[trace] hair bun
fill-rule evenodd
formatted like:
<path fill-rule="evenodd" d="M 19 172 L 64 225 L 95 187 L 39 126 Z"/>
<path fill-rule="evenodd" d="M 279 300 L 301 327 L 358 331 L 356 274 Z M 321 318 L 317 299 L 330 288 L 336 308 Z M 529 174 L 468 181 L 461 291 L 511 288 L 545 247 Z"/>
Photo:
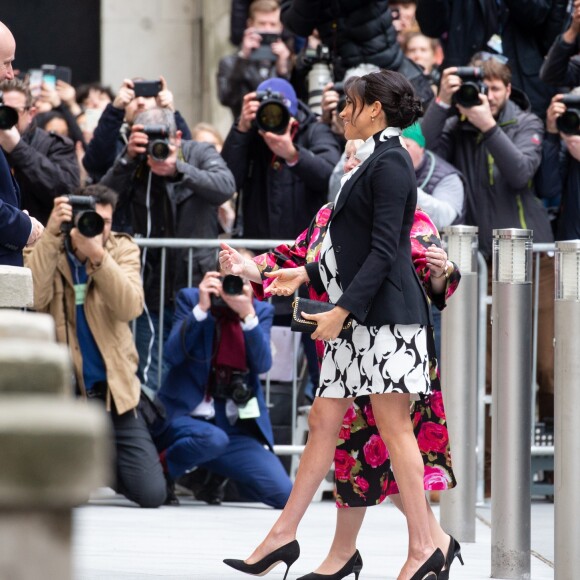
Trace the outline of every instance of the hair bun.
<path fill-rule="evenodd" d="M 424 114 L 422 103 L 418 97 L 411 93 L 406 93 L 401 96 L 399 106 L 402 118 L 406 120 L 404 128 L 411 125 L 420 117 Z"/>

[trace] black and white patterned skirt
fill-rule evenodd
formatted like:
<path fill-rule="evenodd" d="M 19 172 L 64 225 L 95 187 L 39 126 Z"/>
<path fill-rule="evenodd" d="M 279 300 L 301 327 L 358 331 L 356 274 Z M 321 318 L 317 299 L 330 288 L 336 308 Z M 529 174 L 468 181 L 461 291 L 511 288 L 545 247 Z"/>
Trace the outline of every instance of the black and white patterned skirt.
<path fill-rule="evenodd" d="M 354 321 L 352 338 L 348 339 L 340 339 L 326 342 L 320 375 L 320 380 L 316 395 L 321 397 L 340 398 L 356 397 L 364 395 L 390 393 L 426 393 L 430 390 L 429 369 L 427 347 L 427 327 L 420 325 L 386 325 L 379 327 L 363 326 Z"/>
<path fill-rule="evenodd" d="M 334 398 L 347 398 L 373 394 L 396 393 L 409 393 L 415 395 L 430 392 L 429 361 L 427 346 L 427 327 L 418 324 L 410 325 L 393 324 L 377 327 L 360 325 L 354 320 L 352 338 L 325 342 L 325 347 L 316 396 Z M 322 244 L 319 265 L 322 280 L 332 303 L 336 303 L 342 294 L 341 284 L 329 230 Z"/>

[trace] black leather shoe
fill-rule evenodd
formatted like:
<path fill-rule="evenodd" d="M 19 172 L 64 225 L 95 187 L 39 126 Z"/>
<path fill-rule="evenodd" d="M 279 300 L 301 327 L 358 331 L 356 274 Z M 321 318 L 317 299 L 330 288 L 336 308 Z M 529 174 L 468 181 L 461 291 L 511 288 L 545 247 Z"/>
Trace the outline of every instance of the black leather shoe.
<path fill-rule="evenodd" d="M 355 580 L 358 580 L 358 578 L 363 566 L 362 557 L 357 549 L 354 554 L 340 570 L 330 575 L 317 573 L 313 572 L 297 579 L 298 580 L 341 580 L 351 574 L 355 573 Z"/>
<path fill-rule="evenodd" d="M 446 556 L 444 570 L 441 571 L 439 575 L 438 580 L 449 580 L 449 572 L 451 565 L 456 557 L 458 558 L 462 566 L 464 565 L 463 559 L 461 555 L 461 547 L 459 543 L 450 535 L 450 543 L 448 551 Z"/>
<path fill-rule="evenodd" d="M 298 558 L 300 554 L 300 549 L 297 540 L 293 541 L 273 551 L 257 562 L 248 565 L 244 560 L 230 559 L 224 559 L 223 562 L 229 566 L 235 569 L 248 574 L 261 576 L 266 574 L 279 563 L 283 562 L 287 567 L 283 580 L 286 580 L 290 567 Z"/>
<path fill-rule="evenodd" d="M 410 580 L 438 580 L 441 570 L 445 563 L 445 558 L 441 550 L 438 547 L 429 558 L 423 564 L 411 578 Z"/>

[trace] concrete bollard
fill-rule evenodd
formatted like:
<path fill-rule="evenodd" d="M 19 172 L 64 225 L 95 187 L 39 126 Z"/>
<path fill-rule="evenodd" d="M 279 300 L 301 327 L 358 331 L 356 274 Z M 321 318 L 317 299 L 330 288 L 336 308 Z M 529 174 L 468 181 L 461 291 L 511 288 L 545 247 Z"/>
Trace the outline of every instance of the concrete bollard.
<path fill-rule="evenodd" d="M 104 409 L 73 398 L 71 383 L 72 369 L 67 347 L 55 343 L 54 323 L 48 315 L 0 309 L 0 579 L 21 580 L 36 580 L 40 578 L 72 579 L 71 549 L 71 515 L 73 507 L 88 500 L 90 492 L 110 481 L 112 438 L 110 422 Z M 0 267 L 0 307 L 8 306 L 23 307 L 30 303 L 26 289 L 31 273 L 22 267 L 23 274 Z M 12 283 L 20 287 L 20 292 L 12 292 Z"/>
<path fill-rule="evenodd" d="M 30 580 L 45 578 L 71 579 L 71 508 L 88 500 L 90 491 L 106 484 L 110 479 L 108 458 L 110 453 L 109 421 L 102 410 L 77 400 L 64 400 L 48 396 L 30 396 L 15 398 L 3 397 L 0 406 L 0 531 L 0 578 Z"/>
<path fill-rule="evenodd" d="M 59 344 L 34 340 L 16 339 L 18 340 L 0 340 L 0 395 L 12 394 L 20 395 L 29 393 L 63 395 L 72 395 L 71 381 L 72 373 L 70 358 L 66 347 Z"/>
<path fill-rule="evenodd" d="M 5 309 L 0 311 L 0 340 L 4 339 L 8 339 L 12 340 L 17 339 L 38 340 L 46 342 L 51 342 L 55 341 L 55 328 L 54 319 L 48 314 Z"/>
<path fill-rule="evenodd" d="M 33 289 L 32 274 L 29 268 L 0 265 L 0 308 L 24 308 L 33 306 Z"/>

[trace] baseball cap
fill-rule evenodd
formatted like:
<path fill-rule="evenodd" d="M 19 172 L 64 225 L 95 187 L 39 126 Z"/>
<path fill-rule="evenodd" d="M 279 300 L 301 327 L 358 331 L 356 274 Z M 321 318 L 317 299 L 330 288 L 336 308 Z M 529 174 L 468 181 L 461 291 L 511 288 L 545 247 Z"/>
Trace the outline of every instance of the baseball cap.
<path fill-rule="evenodd" d="M 425 148 L 426 141 L 419 123 L 415 121 L 415 123 L 411 125 L 402 131 L 402 135 L 403 137 L 411 139 L 417 143 L 420 147 Z"/>
<path fill-rule="evenodd" d="M 264 81 L 257 87 L 257 91 L 269 91 L 281 93 L 284 97 L 284 103 L 292 116 L 296 117 L 298 110 L 298 100 L 294 89 L 290 83 L 284 79 L 278 78 L 272 78 Z"/>

